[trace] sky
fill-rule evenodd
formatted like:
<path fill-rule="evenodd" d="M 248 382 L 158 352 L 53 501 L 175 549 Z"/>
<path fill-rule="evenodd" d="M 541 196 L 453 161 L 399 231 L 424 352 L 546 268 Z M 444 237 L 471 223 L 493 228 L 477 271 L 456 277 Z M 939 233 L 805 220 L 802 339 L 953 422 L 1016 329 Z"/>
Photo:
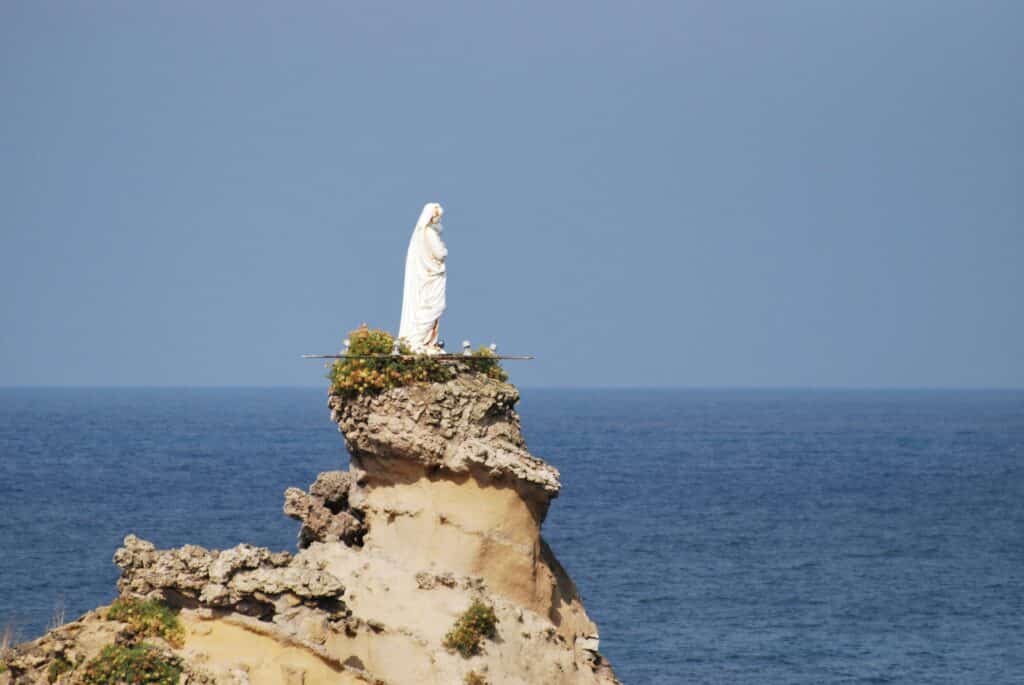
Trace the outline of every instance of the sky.
<path fill-rule="evenodd" d="M 323 365 L 299 354 L 336 352 L 347 332 L 363 322 L 395 332 L 399 323 L 405 250 L 423 203 L 442 202 L 448 250 L 448 307 L 440 328 L 450 350 L 465 339 L 538 359 L 507 364 L 514 382 L 526 386 L 841 387 L 1024 387 L 1024 3 L 1014 1 L 546 2 L 11 2 L 0 3 L 0 385 L 324 385 Z"/>

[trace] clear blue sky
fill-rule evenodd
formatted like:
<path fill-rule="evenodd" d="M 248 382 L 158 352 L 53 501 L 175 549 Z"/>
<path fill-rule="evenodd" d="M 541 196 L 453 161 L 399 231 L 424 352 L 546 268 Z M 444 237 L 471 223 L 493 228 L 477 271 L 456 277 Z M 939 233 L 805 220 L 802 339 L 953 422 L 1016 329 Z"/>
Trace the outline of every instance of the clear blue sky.
<path fill-rule="evenodd" d="M 844 386 L 1024 386 L 1024 2 L 619 2 L 45 3 L 13 0 L 0 4 L 0 385 L 121 385 L 322 384 L 322 367 L 297 355 L 332 351 L 358 323 L 398 328 L 405 244 L 423 202 L 443 202 L 449 256 L 448 311 L 441 324 L 450 348 L 464 338 L 540 357 L 510 369 L 522 385 Z"/>

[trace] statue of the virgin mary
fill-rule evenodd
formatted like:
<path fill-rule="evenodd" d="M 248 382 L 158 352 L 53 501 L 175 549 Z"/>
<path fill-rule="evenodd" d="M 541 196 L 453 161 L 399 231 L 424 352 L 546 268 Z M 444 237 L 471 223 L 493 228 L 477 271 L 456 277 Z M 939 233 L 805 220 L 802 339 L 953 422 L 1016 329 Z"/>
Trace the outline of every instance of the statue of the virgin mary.
<path fill-rule="evenodd" d="M 440 221 L 443 211 L 438 203 L 429 203 L 424 206 L 410 239 L 406 260 L 403 299 L 399 335 L 414 353 L 439 353 L 438 338 L 439 320 L 446 307 L 446 265 L 447 249 L 440 235 L 442 228 Z"/>

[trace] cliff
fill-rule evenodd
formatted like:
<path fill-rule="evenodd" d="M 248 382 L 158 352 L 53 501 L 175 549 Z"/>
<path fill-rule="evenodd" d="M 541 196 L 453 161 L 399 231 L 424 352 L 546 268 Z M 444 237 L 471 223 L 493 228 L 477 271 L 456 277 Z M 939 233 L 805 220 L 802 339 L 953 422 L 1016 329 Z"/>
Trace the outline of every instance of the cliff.
<path fill-rule="evenodd" d="M 323 472 L 307 491 L 288 488 L 283 511 L 300 522 L 296 555 L 243 545 L 220 552 L 191 545 L 164 551 L 130 534 L 113 558 L 122 571 L 118 586 L 123 601 L 154 599 L 176 610 L 181 634 L 153 633 L 144 639 L 152 650 L 181 671 L 181 683 L 366 683 L 397 685 L 472 683 L 543 685 L 611 684 L 619 682 L 598 651 L 597 629 L 586 613 L 574 585 L 540 534 L 541 525 L 560 488 L 559 471 L 527 451 L 514 408 L 520 396 L 513 386 L 463 368 L 448 382 L 408 385 L 376 395 L 331 395 L 328 402 L 351 456 L 349 471 Z M 106 644 L 139 645 L 138 625 L 102 607 L 5 656 L 0 683 L 91 682 L 88 668 Z M 480 626 L 479 616 L 488 616 L 477 643 L 459 643 L 464 634 L 453 629 L 463 615 L 463 626 Z"/>

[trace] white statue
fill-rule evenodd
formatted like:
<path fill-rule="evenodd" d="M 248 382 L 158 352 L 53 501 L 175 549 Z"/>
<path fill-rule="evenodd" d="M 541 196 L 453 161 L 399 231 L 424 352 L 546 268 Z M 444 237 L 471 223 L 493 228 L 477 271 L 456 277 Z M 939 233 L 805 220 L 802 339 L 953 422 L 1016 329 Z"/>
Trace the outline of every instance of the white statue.
<path fill-rule="evenodd" d="M 399 338 L 404 339 L 413 352 L 435 354 L 441 352 L 438 342 L 438 330 L 439 320 L 446 307 L 446 266 L 447 249 L 440 235 L 442 228 L 440 221 L 443 211 L 438 203 L 429 203 L 424 206 L 411 237 L 407 254 Z"/>

